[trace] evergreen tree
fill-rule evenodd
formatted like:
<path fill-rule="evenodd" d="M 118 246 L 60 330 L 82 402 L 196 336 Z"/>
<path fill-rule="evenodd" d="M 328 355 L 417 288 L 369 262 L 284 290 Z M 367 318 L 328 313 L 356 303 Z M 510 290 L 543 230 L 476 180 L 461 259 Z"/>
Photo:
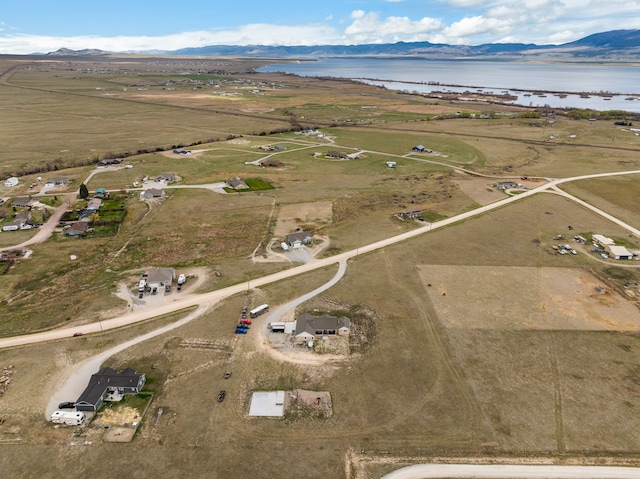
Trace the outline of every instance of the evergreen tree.
<path fill-rule="evenodd" d="M 83 182 L 80 186 L 79 191 L 79 195 L 81 199 L 85 199 L 88 198 L 89 194 L 88 190 L 85 184 Z"/>

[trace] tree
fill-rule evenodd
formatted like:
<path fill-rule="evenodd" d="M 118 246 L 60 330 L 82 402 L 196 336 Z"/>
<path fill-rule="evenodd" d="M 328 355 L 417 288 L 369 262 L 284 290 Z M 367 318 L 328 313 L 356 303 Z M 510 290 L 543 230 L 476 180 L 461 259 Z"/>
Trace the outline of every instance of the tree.
<path fill-rule="evenodd" d="M 88 198 L 89 194 L 88 190 L 85 184 L 83 183 L 82 183 L 79 188 L 79 195 L 81 199 L 85 199 Z"/>

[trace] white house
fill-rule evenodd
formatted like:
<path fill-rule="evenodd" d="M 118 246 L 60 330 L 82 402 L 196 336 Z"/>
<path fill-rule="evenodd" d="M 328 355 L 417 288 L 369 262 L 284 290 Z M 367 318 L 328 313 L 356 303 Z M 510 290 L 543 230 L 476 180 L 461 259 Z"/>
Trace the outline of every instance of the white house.
<path fill-rule="evenodd" d="M 16 177 L 9 177 L 5 182 L 5 186 L 10 187 L 17 186 L 19 182 L 18 178 Z"/>
<path fill-rule="evenodd" d="M 615 244 L 614 240 L 603 235 L 598 234 L 594 234 L 593 236 L 592 234 L 592 240 L 598 243 L 603 246 L 610 246 Z"/>

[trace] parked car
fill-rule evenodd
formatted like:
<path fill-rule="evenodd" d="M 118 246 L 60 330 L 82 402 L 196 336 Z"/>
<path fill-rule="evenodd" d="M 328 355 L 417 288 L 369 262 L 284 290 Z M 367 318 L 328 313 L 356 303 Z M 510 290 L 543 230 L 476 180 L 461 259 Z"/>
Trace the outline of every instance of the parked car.
<path fill-rule="evenodd" d="M 75 402 L 63 402 L 58 404 L 58 409 L 71 409 L 75 408 Z"/>
<path fill-rule="evenodd" d="M 240 324 L 249 325 L 253 324 L 252 323 L 251 320 L 246 319 L 242 319 L 244 320 L 241 320 Z"/>
<path fill-rule="evenodd" d="M 138 296 L 139 299 L 142 299 L 143 297 L 143 292 L 140 292 Z"/>
<path fill-rule="evenodd" d="M 171 291 L 171 286 L 172 285 L 168 284 L 166 285 L 165 286 L 165 293 L 170 293 Z"/>
<path fill-rule="evenodd" d="M 225 399 L 226 393 L 226 391 L 225 390 L 221 390 L 218 395 L 217 401 L 220 402 L 221 402 Z"/>
<path fill-rule="evenodd" d="M 237 328 L 242 329 L 246 329 L 246 330 L 250 329 L 250 326 L 247 324 L 241 323 L 239 324 L 238 324 Z"/>
<path fill-rule="evenodd" d="M 247 334 L 247 330 L 246 329 L 238 328 L 235 330 L 235 334 Z"/>

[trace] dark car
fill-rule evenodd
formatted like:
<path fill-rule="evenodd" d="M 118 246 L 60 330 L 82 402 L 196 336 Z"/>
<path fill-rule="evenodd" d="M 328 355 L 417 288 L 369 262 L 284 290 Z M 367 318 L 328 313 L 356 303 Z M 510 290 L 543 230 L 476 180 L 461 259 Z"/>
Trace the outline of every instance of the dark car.
<path fill-rule="evenodd" d="M 143 294 L 141 291 L 138 296 L 139 299 L 142 299 L 143 298 Z"/>
<path fill-rule="evenodd" d="M 222 402 L 225 398 L 226 394 L 226 391 L 222 390 L 219 394 L 217 400 L 218 402 Z"/>
<path fill-rule="evenodd" d="M 73 334 L 73 337 L 78 337 L 83 336 L 83 333 L 79 332 L 77 332 Z"/>
<path fill-rule="evenodd" d="M 58 404 L 58 409 L 71 409 L 75 408 L 75 403 L 73 402 L 63 402 Z"/>

